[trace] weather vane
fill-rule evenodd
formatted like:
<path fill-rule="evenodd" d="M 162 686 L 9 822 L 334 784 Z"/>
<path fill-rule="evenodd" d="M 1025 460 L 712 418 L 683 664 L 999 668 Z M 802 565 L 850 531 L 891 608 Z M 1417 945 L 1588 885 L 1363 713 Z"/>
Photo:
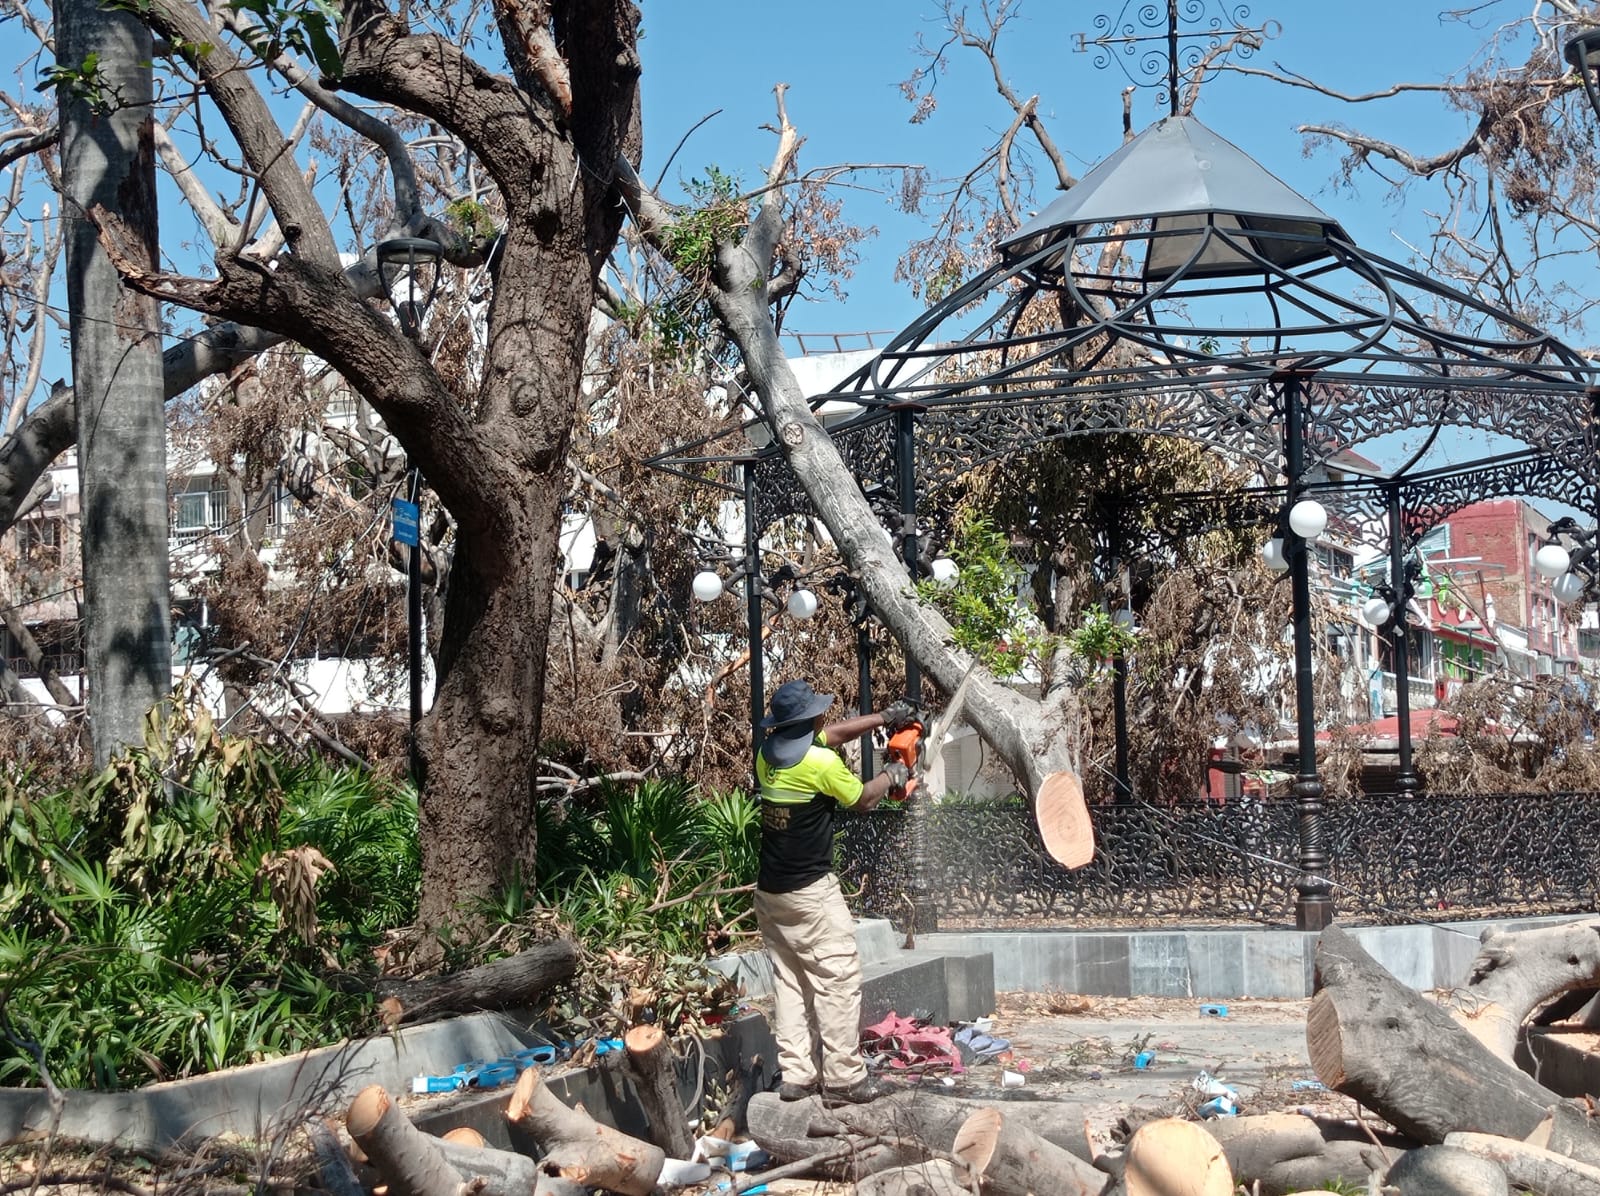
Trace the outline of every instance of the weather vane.
<path fill-rule="evenodd" d="M 1281 24 L 1272 20 L 1253 27 L 1248 24 L 1250 6 L 1219 0 L 1152 0 L 1126 0 L 1115 17 L 1102 14 L 1093 19 L 1098 36 L 1075 35 L 1077 53 L 1095 51 L 1094 64 L 1099 69 L 1114 61 L 1135 87 L 1163 86 L 1171 115 L 1179 113 L 1179 74 L 1199 66 L 1207 51 L 1221 47 L 1225 38 L 1233 40 L 1228 52 L 1237 52 L 1240 58 L 1247 58 L 1265 41 L 1281 34 Z M 1166 42 L 1165 51 L 1147 44 L 1153 42 Z M 1180 28 L 1180 18 L 1192 28 Z"/>

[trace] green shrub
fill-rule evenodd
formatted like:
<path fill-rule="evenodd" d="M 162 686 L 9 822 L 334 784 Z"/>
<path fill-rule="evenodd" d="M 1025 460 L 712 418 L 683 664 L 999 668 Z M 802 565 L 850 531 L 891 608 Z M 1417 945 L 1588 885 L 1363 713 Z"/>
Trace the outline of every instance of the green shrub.
<path fill-rule="evenodd" d="M 38 792 L 24 777 L 0 776 L 0 1028 L 41 1046 L 56 1084 L 110 1088 L 184 1076 L 291 1052 L 375 1027 L 368 985 L 335 983 L 351 972 L 372 971 L 372 952 L 386 930 L 413 918 L 418 885 L 415 796 L 348 770 L 275 756 L 249 741 L 221 737 L 204 714 L 189 717 L 178 706 L 153 719 L 145 744 L 78 788 Z M 26 1050 L 0 1036 L 0 1084 L 38 1083 L 34 1060 Z"/>

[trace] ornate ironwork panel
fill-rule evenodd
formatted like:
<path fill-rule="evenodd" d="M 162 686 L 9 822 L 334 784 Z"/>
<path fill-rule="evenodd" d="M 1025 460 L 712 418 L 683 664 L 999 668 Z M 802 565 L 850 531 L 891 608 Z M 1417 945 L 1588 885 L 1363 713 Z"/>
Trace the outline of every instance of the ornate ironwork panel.
<path fill-rule="evenodd" d="M 1026 803 L 1009 800 L 944 802 L 930 808 L 929 851 L 941 926 L 1115 925 L 1158 921 L 1291 923 L 1298 811 L 1293 799 L 1182 803 L 1169 807 L 1138 803 L 1097 807 L 1093 812 L 1099 846 L 1090 866 L 1070 873 L 1047 857 Z M 1382 794 L 1328 802 L 1325 815 L 1332 860 L 1328 873 L 1342 920 L 1379 922 L 1434 921 L 1516 913 L 1573 913 L 1593 910 L 1600 893 L 1600 793 L 1556 794 L 1431 794 L 1406 800 Z M 849 817 L 839 841 L 840 870 L 859 912 L 900 920 L 909 904 L 909 817 L 901 810 Z"/>

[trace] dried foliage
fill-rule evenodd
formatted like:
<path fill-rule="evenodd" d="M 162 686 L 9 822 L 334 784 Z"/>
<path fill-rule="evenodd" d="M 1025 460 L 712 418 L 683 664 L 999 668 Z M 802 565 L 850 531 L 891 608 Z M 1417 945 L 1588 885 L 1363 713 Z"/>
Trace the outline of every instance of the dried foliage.
<path fill-rule="evenodd" d="M 1594 739 L 1598 718 L 1588 684 L 1550 677 L 1523 679 L 1497 675 L 1465 685 L 1444 707 L 1444 712 L 1459 721 L 1454 734 L 1436 734 L 1419 741 L 1414 762 L 1429 789 L 1441 792 L 1576 792 L 1600 790 L 1600 752 Z"/>

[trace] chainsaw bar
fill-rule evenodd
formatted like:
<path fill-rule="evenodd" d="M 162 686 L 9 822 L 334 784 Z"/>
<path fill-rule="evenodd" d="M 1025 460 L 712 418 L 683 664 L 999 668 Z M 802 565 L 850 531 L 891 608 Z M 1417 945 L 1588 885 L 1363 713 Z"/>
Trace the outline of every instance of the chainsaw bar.
<path fill-rule="evenodd" d="M 923 737 L 924 749 L 917 753 L 916 776 L 920 778 L 926 775 L 940 759 L 945 738 L 959 715 L 969 683 L 979 666 L 975 661 L 967 670 L 958 684 L 944 710 Z"/>

